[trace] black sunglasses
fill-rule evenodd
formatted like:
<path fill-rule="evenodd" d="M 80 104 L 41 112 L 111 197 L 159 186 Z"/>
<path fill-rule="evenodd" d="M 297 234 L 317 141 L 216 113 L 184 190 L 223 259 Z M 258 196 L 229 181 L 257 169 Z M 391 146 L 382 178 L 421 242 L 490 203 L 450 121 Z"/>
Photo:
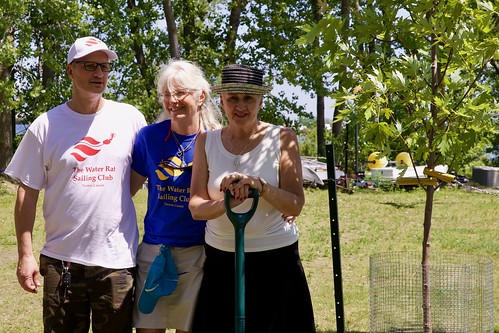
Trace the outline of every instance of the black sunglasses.
<path fill-rule="evenodd" d="M 112 67 L 111 63 L 105 62 L 107 63 L 100 63 L 88 61 L 73 61 L 73 63 L 82 64 L 84 65 L 84 69 L 87 71 L 95 71 L 100 65 L 102 72 L 109 72 L 112 68 Z"/>

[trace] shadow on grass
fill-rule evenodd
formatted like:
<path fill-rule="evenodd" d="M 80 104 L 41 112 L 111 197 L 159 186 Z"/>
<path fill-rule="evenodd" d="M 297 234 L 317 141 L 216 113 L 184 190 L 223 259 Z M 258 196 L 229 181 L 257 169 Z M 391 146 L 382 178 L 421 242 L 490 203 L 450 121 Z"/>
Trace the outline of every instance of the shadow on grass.
<path fill-rule="evenodd" d="M 390 206 L 392 206 L 398 209 L 402 209 L 415 208 L 416 205 L 414 204 L 401 204 L 393 202 L 384 202 L 380 204 L 382 204 Z"/>

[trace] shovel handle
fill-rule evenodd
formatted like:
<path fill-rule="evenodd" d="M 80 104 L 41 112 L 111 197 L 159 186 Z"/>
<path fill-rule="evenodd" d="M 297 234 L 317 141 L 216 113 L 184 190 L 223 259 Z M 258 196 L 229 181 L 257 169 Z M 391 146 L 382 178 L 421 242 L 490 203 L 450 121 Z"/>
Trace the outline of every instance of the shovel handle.
<path fill-rule="evenodd" d="M 225 202 L 226 213 L 231 222 L 235 228 L 244 228 L 254 214 L 257 208 L 259 199 L 259 192 L 255 189 L 250 189 L 249 198 L 253 198 L 253 202 L 251 207 L 248 211 L 243 213 L 239 213 L 233 212 L 230 206 L 230 199 L 233 197 L 229 189 L 225 193 L 225 198 L 224 202 Z"/>
<path fill-rule="evenodd" d="M 230 199 L 233 197 L 229 189 L 225 193 L 225 201 L 226 213 L 234 227 L 235 233 L 235 333 L 245 333 L 245 276 L 244 237 L 244 230 L 246 225 L 255 213 L 259 199 L 259 192 L 255 189 L 251 189 L 249 197 L 254 199 L 251 207 L 246 213 L 236 213 L 231 210 L 230 203 Z"/>

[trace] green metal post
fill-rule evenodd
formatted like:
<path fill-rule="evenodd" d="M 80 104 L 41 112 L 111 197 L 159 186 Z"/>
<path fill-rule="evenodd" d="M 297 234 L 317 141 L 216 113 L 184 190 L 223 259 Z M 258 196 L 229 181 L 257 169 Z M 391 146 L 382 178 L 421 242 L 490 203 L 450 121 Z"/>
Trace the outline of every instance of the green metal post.
<path fill-rule="evenodd" d="M 339 225 L 337 201 L 337 194 L 335 168 L 334 153 L 334 146 L 330 144 L 326 146 L 327 169 L 330 218 L 331 239 L 332 245 L 333 279 L 334 283 L 334 292 L 336 312 L 337 333 L 345 333 L 345 327 L 343 295 L 340 246 Z"/>

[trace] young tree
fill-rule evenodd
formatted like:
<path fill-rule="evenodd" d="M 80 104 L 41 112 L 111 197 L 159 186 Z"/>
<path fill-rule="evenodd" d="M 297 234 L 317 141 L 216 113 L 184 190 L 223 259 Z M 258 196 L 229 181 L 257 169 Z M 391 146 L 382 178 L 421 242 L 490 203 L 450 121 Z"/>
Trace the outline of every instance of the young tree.
<path fill-rule="evenodd" d="M 377 145 L 389 152 L 390 142 L 396 140 L 403 143 L 414 159 L 425 161 L 428 168 L 432 169 L 438 164 L 447 164 L 454 167 L 468 150 L 497 134 L 498 129 L 497 118 L 498 109 L 497 96 L 484 78 L 484 73 L 492 71 L 491 59 L 498 58 L 499 42 L 497 35 L 498 4 L 494 2 L 482 1 L 403 1 L 379 0 L 374 2 L 360 3 L 360 11 L 354 14 L 347 41 L 341 38 L 342 21 L 332 16 L 325 17 L 319 24 L 309 29 L 306 39 L 311 40 L 319 36 L 325 41 L 320 52 L 325 55 L 331 74 L 336 77 L 343 73 L 339 71 L 342 66 L 347 66 L 349 75 L 344 77 L 342 87 L 331 97 L 345 106 L 340 117 L 353 119 L 354 113 L 369 121 L 367 130 L 370 137 Z M 433 200 L 436 186 L 424 186 L 426 197 L 422 251 L 424 332 L 432 332 L 429 272 Z M 368 45 L 370 49 L 365 51 L 362 45 Z"/>

